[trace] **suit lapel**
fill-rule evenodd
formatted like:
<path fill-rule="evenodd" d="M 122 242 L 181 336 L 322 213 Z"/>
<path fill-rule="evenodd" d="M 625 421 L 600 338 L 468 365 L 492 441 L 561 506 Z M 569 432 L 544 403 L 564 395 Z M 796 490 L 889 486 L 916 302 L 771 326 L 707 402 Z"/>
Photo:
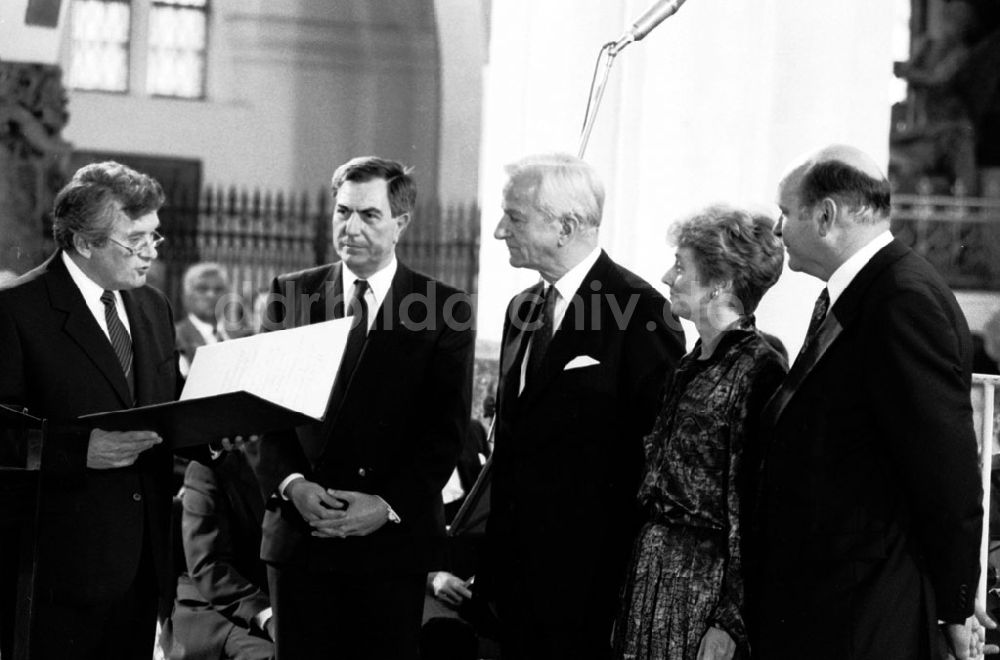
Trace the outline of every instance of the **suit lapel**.
<path fill-rule="evenodd" d="M 404 300 L 413 291 L 412 272 L 399 262 L 389 291 L 377 310 L 374 321 L 366 337 L 354 371 L 346 383 L 343 395 L 337 403 L 336 409 L 331 408 L 327 414 L 330 418 L 330 429 L 334 427 L 345 410 L 345 404 L 351 397 L 354 390 L 363 385 L 364 374 L 378 374 L 391 373 L 391 365 L 383 367 L 393 340 L 393 331 L 399 331 L 402 326 L 397 302 Z M 342 270 L 338 267 L 336 280 L 339 288 Z"/>
<path fill-rule="evenodd" d="M 135 381 L 135 400 L 137 405 L 144 405 L 153 401 L 156 357 L 153 326 L 147 309 L 139 297 L 132 291 L 122 291 L 121 293 L 131 329 L 131 336 L 133 351 L 133 374 Z"/>
<path fill-rule="evenodd" d="M 316 290 L 306 292 L 306 296 L 300 307 L 302 316 L 295 325 L 298 326 L 317 323 L 342 317 L 344 308 L 343 301 L 342 270 L 341 264 L 339 263 L 332 265 L 323 280 L 319 282 Z M 309 301 L 312 296 L 317 296 L 316 300 Z"/>
<path fill-rule="evenodd" d="M 66 317 L 62 330 L 78 345 L 113 388 L 124 407 L 132 406 L 132 397 L 120 363 L 108 338 L 102 331 L 62 261 L 61 252 L 57 252 L 45 266 L 48 272 L 47 285 L 52 307 L 65 313 Z"/>
<path fill-rule="evenodd" d="M 181 323 L 178 333 L 178 337 L 179 343 L 183 346 L 188 346 L 192 348 L 196 348 L 205 345 L 205 340 L 201 333 L 196 329 L 190 318 L 186 317 Z M 130 317 L 130 323 L 132 323 L 131 316 Z"/>
<path fill-rule="evenodd" d="M 596 353 L 595 342 L 599 343 L 599 321 L 594 324 L 595 318 L 601 319 L 603 310 L 594 308 L 607 296 L 600 294 L 606 272 L 610 265 L 610 260 L 604 252 L 584 278 L 579 289 L 575 292 L 566 309 L 565 314 L 553 336 L 536 378 L 527 383 L 521 395 L 522 399 L 529 400 L 544 390 L 565 366 L 569 359 L 577 355 Z M 601 286 L 592 286 L 596 282 Z"/>
<path fill-rule="evenodd" d="M 821 326 L 815 341 L 808 349 L 806 353 L 801 354 L 795 361 L 791 369 L 776 392 L 769 401 L 763 413 L 764 423 L 771 425 L 775 424 L 794 394 L 826 353 L 843 330 L 843 326 L 838 321 L 832 309 Z"/>
<path fill-rule="evenodd" d="M 581 313 L 578 307 L 583 306 L 583 313 L 587 313 L 590 304 L 583 302 L 584 299 L 577 295 L 570 302 L 563 318 L 553 336 L 545 354 L 538 372 L 533 379 L 527 381 L 520 397 L 526 401 L 531 399 L 544 390 L 565 364 L 568 353 L 572 352 L 574 345 L 578 344 L 580 329 L 575 322 Z"/>
<path fill-rule="evenodd" d="M 800 356 L 796 360 L 782 384 L 769 401 L 762 414 L 763 423 L 773 427 L 796 393 L 845 329 L 851 326 L 859 314 L 864 296 L 875 279 L 883 270 L 906 254 L 910 250 L 896 239 L 877 252 L 872 258 L 850 283 L 835 303 L 821 326 L 816 340 L 807 353 Z"/>
<path fill-rule="evenodd" d="M 531 333 L 527 328 L 532 327 L 531 321 L 536 306 L 541 303 L 543 284 L 539 283 L 515 297 L 508 309 L 512 316 L 506 320 L 507 332 L 502 352 L 498 391 L 504 394 L 504 399 L 509 402 L 517 399 L 521 372 L 521 367 Z"/>

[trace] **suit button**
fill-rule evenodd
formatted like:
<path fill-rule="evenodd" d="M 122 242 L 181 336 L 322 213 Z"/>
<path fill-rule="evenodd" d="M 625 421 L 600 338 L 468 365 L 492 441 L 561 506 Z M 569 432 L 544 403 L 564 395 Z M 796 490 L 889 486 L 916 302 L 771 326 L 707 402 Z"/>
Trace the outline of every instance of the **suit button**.
<path fill-rule="evenodd" d="M 135 491 L 132 495 L 132 499 L 137 502 L 141 501 L 142 497 L 140 493 Z"/>
<path fill-rule="evenodd" d="M 362 478 L 366 477 L 367 473 L 364 467 L 360 468 L 359 468 L 357 472 L 358 476 L 362 477 Z"/>

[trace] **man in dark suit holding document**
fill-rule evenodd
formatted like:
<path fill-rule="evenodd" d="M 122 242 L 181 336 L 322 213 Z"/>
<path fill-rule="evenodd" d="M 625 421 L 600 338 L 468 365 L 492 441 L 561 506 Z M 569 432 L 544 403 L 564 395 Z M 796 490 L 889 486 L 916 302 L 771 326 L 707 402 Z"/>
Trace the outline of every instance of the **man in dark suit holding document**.
<path fill-rule="evenodd" d="M 56 197 L 53 228 L 58 251 L 42 265 L 0 290 L 0 403 L 26 408 L 30 414 L 64 424 L 48 433 L 42 459 L 38 567 L 32 657 L 44 659 L 149 658 L 154 638 L 157 595 L 171 595 L 174 580 L 169 537 L 171 454 L 156 432 L 140 429 L 116 433 L 66 424 L 81 415 L 173 400 L 177 396 L 178 378 L 171 311 L 164 295 L 144 283 L 161 241 L 157 212 L 165 198 L 157 181 L 114 162 L 105 162 L 82 167 Z M 11 653 L 13 581 L 3 580 L 0 627 L 4 658 Z M 0 567 L 13 572 L 11 553 L 17 539 L 0 539 Z"/>
<path fill-rule="evenodd" d="M 395 245 L 410 220 L 416 194 L 414 182 L 399 163 L 373 157 L 353 159 L 336 170 L 332 183 L 335 207 L 332 223 L 333 242 L 342 262 L 280 276 L 274 283 L 265 329 L 285 329 L 353 315 L 352 327 L 324 420 L 293 432 L 264 434 L 257 471 L 263 489 L 270 497 L 263 525 L 262 557 L 268 564 L 279 658 L 416 658 L 423 602 L 424 582 L 435 537 L 444 533 L 441 490 L 454 468 L 469 418 L 474 337 L 471 302 L 465 294 L 414 272 L 396 260 Z"/>

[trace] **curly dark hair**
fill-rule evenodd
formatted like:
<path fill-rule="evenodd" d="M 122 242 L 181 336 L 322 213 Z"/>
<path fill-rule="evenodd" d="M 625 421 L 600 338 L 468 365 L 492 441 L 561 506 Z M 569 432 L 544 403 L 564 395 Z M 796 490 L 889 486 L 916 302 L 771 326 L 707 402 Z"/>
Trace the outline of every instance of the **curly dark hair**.
<path fill-rule="evenodd" d="M 114 161 L 105 161 L 84 166 L 77 171 L 69 183 L 61 189 L 55 198 L 53 216 L 53 233 L 57 245 L 64 250 L 74 249 L 73 236 L 79 234 L 89 243 L 100 246 L 107 242 L 112 227 L 119 211 L 124 213 L 133 220 L 160 209 L 165 201 L 164 191 L 155 179 Z"/>
<path fill-rule="evenodd" d="M 671 244 L 692 250 L 701 280 L 712 282 L 732 281 L 734 295 L 742 306 L 743 315 L 752 314 L 766 291 L 778 280 L 782 271 L 784 251 L 781 241 L 772 231 L 776 221 L 767 215 L 725 205 L 712 205 L 684 219 L 672 227 L 670 233 Z"/>

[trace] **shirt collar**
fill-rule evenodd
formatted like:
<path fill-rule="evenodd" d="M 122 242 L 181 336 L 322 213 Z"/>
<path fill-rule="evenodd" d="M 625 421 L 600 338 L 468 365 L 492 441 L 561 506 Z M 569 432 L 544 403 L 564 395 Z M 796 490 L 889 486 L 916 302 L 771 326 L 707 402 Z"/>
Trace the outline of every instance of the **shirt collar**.
<path fill-rule="evenodd" d="M 64 249 L 61 253 L 61 257 L 71 278 L 78 288 L 86 301 L 99 301 L 104 291 L 102 287 L 91 279 L 75 262 Z M 116 305 L 121 306 L 122 302 L 121 296 L 119 291 L 113 291 L 116 301 Z"/>
<path fill-rule="evenodd" d="M 601 249 L 598 245 L 587 256 L 567 272 L 558 280 L 553 284 L 558 292 L 562 301 L 570 301 L 582 285 L 584 279 L 599 258 L 601 253 Z"/>
<path fill-rule="evenodd" d="M 216 326 L 205 322 L 193 314 L 188 314 L 188 319 L 198 332 L 207 340 L 211 337 L 214 342 L 214 333 L 216 329 Z"/>
<path fill-rule="evenodd" d="M 398 268 L 398 261 L 394 255 L 388 265 L 367 278 L 360 278 L 343 262 L 342 267 L 342 276 L 343 290 L 345 302 L 351 299 L 353 295 L 354 283 L 356 279 L 367 279 L 369 289 L 374 297 L 376 309 L 380 305 L 390 290 L 393 279 Z"/>
<path fill-rule="evenodd" d="M 859 250 L 833 272 L 827 283 L 827 288 L 830 298 L 831 307 L 859 273 L 878 252 L 892 241 L 894 236 L 887 230 L 877 236 Z"/>

